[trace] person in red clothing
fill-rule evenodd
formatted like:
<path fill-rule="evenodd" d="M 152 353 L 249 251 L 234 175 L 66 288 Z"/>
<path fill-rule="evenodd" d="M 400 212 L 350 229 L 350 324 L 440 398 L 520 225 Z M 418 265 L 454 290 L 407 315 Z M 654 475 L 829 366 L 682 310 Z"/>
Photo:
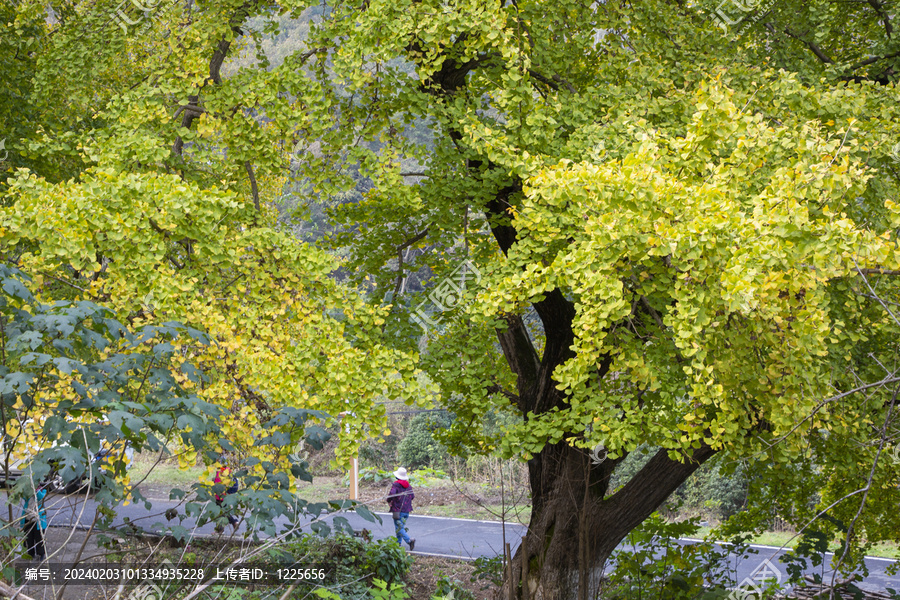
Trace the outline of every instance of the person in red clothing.
<path fill-rule="evenodd" d="M 410 539 L 406 526 L 406 522 L 412 509 L 412 502 L 415 496 L 408 479 L 406 468 L 401 467 L 393 473 L 397 479 L 392 485 L 387 498 L 388 503 L 393 517 L 398 543 L 402 546 L 403 541 L 408 542 L 411 552 L 415 548 L 415 539 Z"/>
<path fill-rule="evenodd" d="M 220 466 L 217 470 L 214 480 L 214 483 L 219 484 L 226 484 L 230 478 L 230 469 L 226 466 Z M 234 529 L 237 530 L 239 523 L 238 518 L 229 511 L 227 514 L 227 519 Z M 215 496 L 215 503 L 221 508 L 225 498 L 224 494 L 216 493 Z M 237 483 L 235 480 L 226 491 L 225 494 L 230 494 L 237 492 Z"/>

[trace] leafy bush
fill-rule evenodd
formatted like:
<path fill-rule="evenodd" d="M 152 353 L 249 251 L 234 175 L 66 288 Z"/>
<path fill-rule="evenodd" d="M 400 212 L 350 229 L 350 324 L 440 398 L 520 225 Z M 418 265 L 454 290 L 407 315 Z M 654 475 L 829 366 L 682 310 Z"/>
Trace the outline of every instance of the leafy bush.
<path fill-rule="evenodd" d="M 470 579 L 472 583 L 482 582 L 482 590 L 492 587 L 499 589 L 503 582 L 504 577 L 503 568 L 503 557 L 498 555 L 493 557 L 478 557 L 473 561 L 474 569 Z"/>
<path fill-rule="evenodd" d="M 386 471 L 371 467 L 360 469 L 358 477 L 360 482 L 370 482 L 375 484 L 379 484 L 393 479 L 393 473 L 390 471 Z M 344 485 L 349 485 L 349 475 L 344 476 Z"/>
<path fill-rule="evenodd" d="M 434 594 L 431 596 L 431 600 L 475 600 L 475 596 L 471 592 L 464 588 L 460 582 L 455 580 L 451 580 L 448 576 L 442 575 L 438 580 Z"/>
<path fill-rule="evenodd" d="M 719 460 L 713 459 L 698 470 L 675 494 L 674 501 L 683 500 L 686 507 L 698 510 L 706 509 L 711 513 L 723 518 L 728 518 L 744 508 L 748 492 L 748 480 L 740 466 L 731 471 L 725 468 Z"/>
<path fill-rule="evenodd" d="M 286 560 L 326 569 L 325 580 L 310 582 L 337 591 L 342 600 L 361 600 L 371 598 L 399 598 L 399 596 L 379 596 L 378 592 L 392 594 L 393 586 L 386 588 L 372 588 L 376 579 L 391 585 L 402 579 L 412 564 L 412 559 L 397 543 L 393 538 L 370 542 L 345 534 L 339 534 L 325 538 L 310 535 L 282 545 L 280 549 Z"/>
<path fill-rule="evenodd" d="M 413 418 L 410 423 L 406 437 L 401 441 L 398 448 L 400 461 L 408 468 L 415 469 L 426 467 L 446 467 L 448 456 L 446 445 L 434 439 L 433 434 L 435 430 L 448 428 L 452 423 L 452 419 L 449 414 L 437 412 L 439 413 L 422 413 Z"/>
<path fill-rule="evenodd" d="M 448 479 L 449 475 L 443 470 L 428 468 L 418 468 L 414 471 L 410 472 L 410 483 L 419 486 L 426 486 L 430 480 L 439 480 Z"/>
<path fill-rule="evenodd" d="M 729 570 L 729 556 L 716 548 L 713 543 L 682 544 L 678 539 L 695 535 L 699 527 L 697 519 L 676 523 L 668 523 L 655 513 L 626 538 L 626 546 L 614 553 L 612 559 L 615 567 L 604 584 L 603 597 L 608 600 L 649 598 L 671 600 L 713 600 L 725 598 L 729 593 L 725 586 L 726 582 L 734 580 L 733 574 Z M 738 540 L 729 549 L 732 553 L 745 554 L 754 552 L 747 547 L 743 540 Z"/>
<path fill-rule="evenodd" d="M 387 583 L 397 582 L 403 577 L 412 565 L 413 559 L 397 542 L 395 538 L 388 538 L 369 543 L 366 548 L 365 554 L 368 571 Z"/>
<path fill-rule="evenodd" d="M 399 584 L 389 584 L 377 578 L 373 580 L 373 586 L 367 590 L 366 599 L 377 600 L 405 600 L 410 597 Z M 347 596 L 342 596 L 329 589 L 322 587 L 313 590 L 314 596 L 326 600 L 348 600 Z"/>
<path fill-rule="evenodd" d="M 410 597 L 404 590 L 402 586 L 398 584 L 392 584 L 388 585 L 388 583 L 376 578 L 373 582 L 373 586 L 369 591 L 371 597 L 375 600 L 404 600 Z"/>

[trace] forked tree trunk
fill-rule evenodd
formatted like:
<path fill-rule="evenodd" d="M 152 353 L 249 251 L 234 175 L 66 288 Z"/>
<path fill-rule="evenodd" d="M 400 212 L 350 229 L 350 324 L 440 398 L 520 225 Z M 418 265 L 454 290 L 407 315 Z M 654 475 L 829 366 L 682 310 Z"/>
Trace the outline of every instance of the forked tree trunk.
<path fill-rule="evenodd" d="M 607 497 L 610 476 L 621 458 L 593 464 L 589 452 L 561 442 L 546 447 L 529 461 L 529 475 L 532 494 L 532 514 L 528 532 L 513 561 L 512 578 L 505 583 L 501 600 L 588 600 L 596 597 L 605 561 L 625 536 L 658 508 L 715 451 L 704 445 L 679 461 L 673 461 L 664 450 L 659 451 L 641 470 L 614 495 Z M 540 415 L 569 406 L 566 396 L 558 390 L 553 375 L 557 367 L 573 357 L 575 307 L 557 288 L 532 304 L 544 327 L 544 348 L 539 357 L 523 320 L 515 315 L 506 315 L 506 327 L 498 332 L 498 339 L 508 364 L 517 377 L 518 396 L 516 403 L 522 415 Z M 492 232 L 504 254 L 517 242 L 517 232 L 503 217 L 505 208 L 522 189 L 518 182 L 498 192 L 494 200 L 487 204 L 487 213 L 492 222 Z M 606 356 L 596 365 L 599 378 L 609 375 L 611 358 Z M 583 437 L 583 432 L 572 432 L 564 437 Z M 522 586 L 524 552 L 526 581 Z M 647 315 L 633 314 L 634 321 Z"/>
<path fill-rule="evenodd" d="M 529 463 L 533 501 L 533 507 L 528 533 L 512 562 L 512 581 L 507 581 L 500 596 L 504 600 L 512 597 L 518 600 L 586 600 L 597 598 L 604 562 L 627 534 L 644 520 L 704 462 L 715 453 L 707 447 L 696 450 L 692 458 L 683 463 L 670 460 L 664 451 L 659 452 L 620 491 L 604 500 L 609 476 L 617 463 L 611 460 L 596 466 L 586 452 L 561 443 L 548 447 Z M 527 563 L 523 579 L 523 554 Z M 514 588 L 510 597 L 510 582 Z"/>

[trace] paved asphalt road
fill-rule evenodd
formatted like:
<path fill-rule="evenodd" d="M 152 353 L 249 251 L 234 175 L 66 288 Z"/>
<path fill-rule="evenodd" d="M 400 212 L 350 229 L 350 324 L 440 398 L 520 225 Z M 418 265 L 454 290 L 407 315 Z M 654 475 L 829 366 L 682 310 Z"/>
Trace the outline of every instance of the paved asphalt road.
<path fill-rule="evenodd" d="M 506 524 L 505 529 L 501 523 L 494 522 L 412 515 L 408 522 L 409 534 L 416 539 L 416 554 L 472 559 L 481 556 L 494 556 L 502 553 L 505 538 L 514 553 L 527 529 L 524 525 Z M 95 503 L 80 496 L 50 495 L 46 503 L 51 526 L 69 527 L 73 525 L 88 527 L 93 519 Z M 123 524 L 126 518 L 142 528 L 158 531 L 168 523 L 163 514 L 168 508 L 179 508 L 178 502 L 155 500 L 151 511 L 147 511 L 142 503 L 120 507 L 116 525 Z M 754 575 L 766 559 L 779 571 L 783 579 L 787 571 L 777 559 L 784 552 L 772 547 L 752 546 L 759 554 L 745 558 L 733 556 L 731 567 L 738 573 L 735 582 L 739 583 Z M 869 572 L 861 587 L 873 589 L 900 588 L 900 576 L 888 576 L 884 570 L 894 561 L 870 557 L 866 562 Z M 369 529 L 375 538 L 394 537 L 393 523 L 389 514 L 380 513 L 382 524 L 367 521 L 354 513 L 345 515 L 355 530 Z M 197 535 L 208 536 L 215 535 L 213 525 L 195 528 L 192 520 L 186 519 L 182 524 Z M 832 573 L 819 571 L 827 581 Z M 5 514 L 5 493 L 0 493 Z M 230 533 L 232 528 L 227 527 L 225 532 Z M 692 540 L 682 540 L 686 544 Z M 326 517 L 327 522 L 333 517 Z"/>

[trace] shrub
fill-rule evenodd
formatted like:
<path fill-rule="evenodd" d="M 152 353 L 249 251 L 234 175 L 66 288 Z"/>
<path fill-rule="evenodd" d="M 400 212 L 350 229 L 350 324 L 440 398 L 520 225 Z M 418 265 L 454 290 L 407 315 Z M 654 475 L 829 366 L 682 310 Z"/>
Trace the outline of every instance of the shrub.
<path fill-rule="evenodd" d="M 370 482 L 375 484 L 379 484 L 386 481 L 393 480 L 393 473 L 390 471 L 386 471 L 371 467 L 360 469 L 359 474 L 359 482 Z M 344 485 L 349 485 L 349 475 L 344 476 Z"/>
<path fill-rule="evenodd" d="M 474 596 L 471 592 L 464 588 L 460 582 L 455 580 L 451 580 L 448 576 L 442 575 L 438 580 L 434 594 L 431 596 L 431 600 L 475 600 Z"/>
<path fill-rule="evenodd" d="M 390 584 L 402 580 L 412 564 L 412 559 L 397 543 L 393 538 L 369 542 L 344 534 L 337 534 L 327 538 L 310 535 L 282 545 L 279 549 L 284 556 L 282 560 L 294 561 L 326 570 L 324 580 L 311 582 L 311 586 L 321 586 L 338 591 L 339 595 L 343 600 L 366 599 L 371 597 L 376 578 Z"/>
<path fill-rule="evenodd" d="M 678 523 L 668 523 L 658 514 L 654 514 L 628 535 L 625 545 L 611 556 L 615 568 L 604 583 L 602 597 L 607 600 L 629 599 L 702 600 L 723 600 L 728 594 L 727 585 L 734 582 L 734 573 L 731 569 L 729 555 L 709 542 L 685 544 L 678 539 L 695 535 L 698 529 L 698 518 Z M 748 548 L 745 539 L 738 539 L 729 545 L 728 552 L 744 556 L 757 552 Z"/>
<path fill-rule="evenodd" d="M 470 579 L 471 583 L 482 582 L 482 590 L 488 589 L 492 586 L 497 589 L 501 587 L 504 577 L 503 568 L 504 570 L 503 557 L 498 555 L 493 557 L 479 557 L 474 560 L 474 569 Z"/>
<path fill-rule="evenodd" d="M 429 480 L 441 480 L 450 478 L 446 471 L 426 467 L 417 469 L 414 471 L 410 472 L 410 483 L 416 486 L 427 487 Z"/>
<path fill-rule="evenodd" d="M 436 413 L 422 413 L 413 418 L 410 423 L 406 437 L 401 441 L 398 448 L 400 461 L 408 468 L 415 468 L 428 467 L 443 468 L 447 465 L 448 454 L 446 446 L 433 438 L 434 430 L 448 428 L 452 423 L 452 419 L 449 414 L 438 412 Z"/>
<path fill-rule="evenodd" d="M 368 543 L 365 552 L 367 569 L 378 578 L 388 583 L 392 583 L 401 580 L 413 563 L 413 559 L 397 542 L 395 538 L 388 538 Z"/>

